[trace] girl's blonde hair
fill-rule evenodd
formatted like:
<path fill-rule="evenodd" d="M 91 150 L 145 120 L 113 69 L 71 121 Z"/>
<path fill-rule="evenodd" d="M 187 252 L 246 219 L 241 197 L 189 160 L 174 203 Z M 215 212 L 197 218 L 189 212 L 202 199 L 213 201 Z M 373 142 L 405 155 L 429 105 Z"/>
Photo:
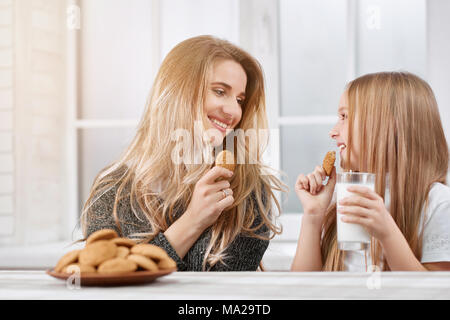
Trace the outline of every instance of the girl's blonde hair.
<path fill-rule="evenodd" d="M 376 173 L 375 190 L 384 199 L 386 186 L 390 194 L 390 212 L 416 257 L 420 262 L 422 251 L 422 239 L 423 223 L 427 220 L 420 214 L 427 206 L 428 194 L 434 182 L 446 183 L 448 169 L 449 153 L 435 97 L 431 88 L 426 82 L 417 76 L 406 72 L 382 72 L 362 76 L 349 83 L 347 87 L 349 128 L 348 133 L 348 160 L 352 154 L 352 140 L 360 141 L 359 150 L 360 155 L 359 164 L 360 171 Z M 344 270 L 344 252 L 337 249 L 336 232 L 336 206 L 334 202 L 328 210 L 323 228 L 323 235 L 321 244 L 323 269 L 327 271 Z M 382 254 L 379 242 L 372 238 L 371 250 L 372 264 L 380 267 L 383 263 L 383 270 L 390 270 L 385 260 L 381 261 Z M 358 123 L 358 128 L 354 128 L 354 123 Z M 357 132 L 359 140 L 353 135 Z M 389 179 L 385 178 L 389 173 Z"/>
<path fill-rule="evenodd" d="M 228 59 L 238 62 L 243 68 L 247 76 L 246 97 L 242 107 L 242 117 L 236 129 L 268 129 L 266 110 L 263 71 L 257 60 L 241 49 L 227 41 L 210 36 L 198 36 L 181 42 L 171 50 L 162 63 L 155 80 L 136 134 L 131 143 L 118 160 L 105 168 L 96 176 L 87 201 L 84 206 L 80 222 L 86 237 L 86 225 L 92 204 L 111 188 L 116 187 L 116 195 L 112 213 L 119 229 L 117 210 L 119 201 L 123 198 L 129 199 L 133 213 L 139 218 L 139 211 L 143 212 L 153 232 L 141 235 L 144 241 L 149 241 L 160 232 L 164 232 L 175 220 L 180 208 L 186 209 L 192 196 L 195 183 L 211 168 L 211 164 L 205 161 L 199 164 L 173 164 L 172 154 L 177 142 L 173 138 L 173 133 L 180 128 L 190 133 L 194 140 L 193 145 L 208 148 L 201 135 L 194 128 L 194 122 L 205 119 L 203 112 L 203 102 L 208 89 L 208 79 L 215 62 L 221 59 Z M 224 262 L 226 249 L 238 234 L 269 240 L 282 231 L 274 223 L 273 201 L 280 213 L 280 207 L 273 190 L 285 191 L 285 185 L 275 176 L 262 174 L 265 168 L 260 159 L 267 145 L 267 139 L 257 139 L 257 143 L 238 144 L 251 159 L 253 164 L 237 164 L 234 175 L 230 183 L 234 193 L 235 200 L 232 206 L 225 210 L 211 228 L 211 239 L 206 251 L 203 263 L 204 271 L 207 264 L 212 267 L 219 261 Z M 259 210 L 262 222 L 252 228 Z M 183 150 L 185 156 L 192 158 L 195 151 Z M 159 193 L 151 186 L 159 186 L 162 181 L 164 186 Z M 263 226 L 268 228 L 265 234 L 257 233 Z M 250 200 L 253 192 L 255 201 Z"/>

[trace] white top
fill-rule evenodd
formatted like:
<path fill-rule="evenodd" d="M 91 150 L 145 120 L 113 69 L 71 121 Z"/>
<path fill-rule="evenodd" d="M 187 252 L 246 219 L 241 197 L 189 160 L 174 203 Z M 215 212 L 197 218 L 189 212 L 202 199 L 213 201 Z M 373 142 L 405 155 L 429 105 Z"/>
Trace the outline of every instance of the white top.
<path fill-rule="evenodd" d="M 434 183 L 429 193 L 429 206 L 425 216 L 426 220 L 424 227 L 422 257 L 421 262 L 424 263 L 450 261 L 450 187 L 440 183 Z M 365 251 L 346 251 L 344 263 L 346 271 L 358 272 L 373 271 L 381 271 L 371 269 L 371 259 L 369 249 L 366 255 L 367 261 L 367 269 L 366 271 L 365 255 Z M 389 209 L 389 200 L 387 200 L 386 205 Z M 422 211 L 422 220 L 424 216 L 424 211 Z"/>

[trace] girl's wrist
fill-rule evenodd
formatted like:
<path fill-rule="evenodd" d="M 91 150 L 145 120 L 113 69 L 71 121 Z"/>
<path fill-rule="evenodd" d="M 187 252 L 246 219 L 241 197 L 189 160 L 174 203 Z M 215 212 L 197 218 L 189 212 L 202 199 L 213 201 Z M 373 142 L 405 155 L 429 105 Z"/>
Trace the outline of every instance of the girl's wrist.
<path fill-rule="evenodd" d="M 321 230 L 323 223 L 324 216 L 323 215 L 311 214 L 305 211 L 305 212 L 302 217 L 302 225 L 304 225 L 308 227 L 316 229 Z"/>

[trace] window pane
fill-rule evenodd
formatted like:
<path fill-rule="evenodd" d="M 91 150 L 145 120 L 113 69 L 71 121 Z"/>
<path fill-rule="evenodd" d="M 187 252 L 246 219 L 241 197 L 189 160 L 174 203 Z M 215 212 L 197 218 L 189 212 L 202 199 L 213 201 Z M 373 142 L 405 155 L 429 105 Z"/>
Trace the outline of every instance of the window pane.
<path fill-rule="evenodd" d="M 335 114 L 335 109 L 342 91 L 345 85 L 347 73 L 347 44 L 346 39 L 347 11 L 347 0 L 323 0 L 317 1 L 281 0 L 280 5 L 280 35 L 281 83 L 280 87 L 281 93 L 281 116 L 293 116 L 330 114 Z"/>
<path fill-rule="evenodd" d="M 136 132 L 136 128 L 119 128 L 109 129 L 104 128 L 100 129 L 84 129 L 80 130 L 78 135 L 79 139 L 79 174 L 80 210 L 87 199 L 95 177 L 103 168 L 115 161 L 128 146 Z"/>
<path fill-rule="evenodd" d="M 357 2 L 358 7 L 357 38 L 357 59 L 356 68 L 357 76 L 373 72 L 403 70 L 409 71 L 425 78 L 426 66 L 426 0 L 398 0 L 394 1 L 386 0 L 362 0 Z"/>
<path fill-rule="evenodd" d="M 287 176 L 287 183 L 290 189 L 287 201 L 283 198 L 283 212 L 304 212 L 301 204 L 294 190 L 294 185 L 298 175 L 301 173 L 306 174 L 312 172 L 317 165 L 321 165 L 325 154 L 329 151 L 336 150 L 338 155 L 336 142 L 330 138 L 328 134 L 333 125 L 324 125 L 310 124 L 312 125 L 292 126 L 282 127 L 280 132 L 281 142 L 280 146 L 281 158 L 281 168 Z M 339 164 L 337 159 L 336 164 Z"/>
<path fill-rule="evenodd" d="M 84 0 L 81 7 L 81 60 L 81 108 L 77 117 L 85 119 L 94 119 L 123 118 L 134 119 L 140 117 L 144 109 L 146 100 L 152 84 L 152 32 L 151 1 L 143 0 L 124 1 L 98 0 Z"/>

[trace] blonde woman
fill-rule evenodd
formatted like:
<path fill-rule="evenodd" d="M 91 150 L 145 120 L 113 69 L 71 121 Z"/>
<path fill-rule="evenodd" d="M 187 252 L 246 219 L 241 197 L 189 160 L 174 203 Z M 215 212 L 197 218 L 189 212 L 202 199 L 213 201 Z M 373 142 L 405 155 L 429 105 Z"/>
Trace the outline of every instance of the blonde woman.
<path fill-rule="evenodd" d="M 213 167 L 214 151 L 226 148 L 227 136 L 233 130 L 265 130 L 267 126 L 263 72 L 258 62 L 246 52 L 229 42 L 210 36 L 200 36 L 183 41 L 171 50 L 164 60 L 157 75 L 135 137 L 120 158 L 104 169 L 95 178 L 89 197 L 84 206 L 81 221 L 85 238 L 97 230 L 108 228 L 116 230 L 121 236 L 137 239 L 141 242 L 148 242 L 163 248 L 175 261 L 179 270 L 199 271 L 204 270 L 220 271 L 257 270 L 270 239 L 281 231 L 274 223 L 273 203 L 280 209 L 273 190 L 284 190 L 284 184 L 274 176 L 262 174 L 265 167 L 260 160 L 267 141 L 262 139 L 254 143 L 238 143 L 235 147 L 251 162 L 237 163 L 234 173 L 222 167 Z"/>
<path fill-rule="evenodd" d="M 448 169 L 449 154 L 436 101 L 431 88 L 426 82 L 413 74 L 401 72 L 385 72 L 365 75 L 350 82 L 341 98 L 338 110 L 339 120 L 330 133 L 340 149 L 341 167 L 346 170 L 376 173 L 375 192 L 363 187 L 352 187 L 351 191 L 357 194 L 341 200 L 343 221 L 362 225 L 372 236 L 371 248 L 367 258 L 362 251 L 338 251 L 336 236 L 336 203 L 332 201 L 336 178 L 336 168 L 326 186 L 321 184 L 324 178 L 323 168 L 317 167 L 311 174 L 298 176 L 295 189 L 304 209 L 300 235 L 296 254 L 291 269 L 295 271 L 365 271 L 368 264 L 372 270 L 411 271 L 450 270 L 450 189 L 446 184 Z"/>

